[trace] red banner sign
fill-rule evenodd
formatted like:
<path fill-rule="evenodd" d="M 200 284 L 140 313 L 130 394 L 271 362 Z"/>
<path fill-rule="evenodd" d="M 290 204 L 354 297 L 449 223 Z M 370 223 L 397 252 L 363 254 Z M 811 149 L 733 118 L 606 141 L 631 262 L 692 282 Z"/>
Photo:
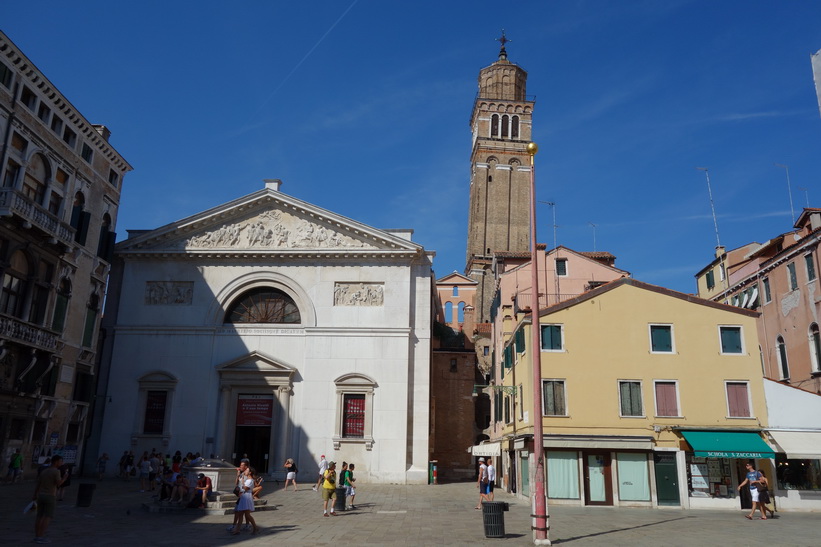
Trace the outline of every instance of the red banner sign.
<path fill-rule="evenodd" d="M 272 396 L 241 396 L 238 400 L 236 426 L 270 426 L 272 422 L 273 404 L 273 400 Z"/>

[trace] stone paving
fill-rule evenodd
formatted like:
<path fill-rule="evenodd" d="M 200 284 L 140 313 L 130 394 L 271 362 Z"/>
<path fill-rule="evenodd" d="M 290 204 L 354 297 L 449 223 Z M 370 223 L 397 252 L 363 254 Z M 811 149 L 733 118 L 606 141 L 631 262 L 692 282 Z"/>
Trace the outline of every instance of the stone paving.
<path fill-rule="evenodd" d="M 138 493 L 138 482 L 107 478 L 100 482 L 74 477 L 64 502 L 58 504 L 57 514 L 47 534 L 54 545 L 108 546 L 113 545 L 200 546 L 223 545 L 435 545 L 532 545 L 528 502 L 497 491 L 496 500 L 509 502 L 510 510 L 504 513 L 506 538 L 485 538 L 481 511 L 474 510 L 478 496 L 475 484 L 467 483 L 426 486 L 383 485 L 358 485 L 357 510 L 323 519 L 321 496 L 302 484 L 298 492 L 285 492 L 275 482 L 266 482 L 264 496 L 277 510 L 254 513 L 262 532 L 254 537 L 248 531 L 233 537 L 226 530 L 232 517 L 207 515 L 197 510 L 184 510 L 174 514 L 148 513 L 141 504 L 151 501 L 151 493 Z M 550 506 L 551 541 L 555 545 L 583 546 L 592 545 L 768 545 L 816 546 L 820 544 L 818 513 L 781 513 L 778 519 L 747 521 L 742 511 L 722 511 Z M 20 484 L 0 485 L 0 545 L 32 545 L 34 516 L 20 513 L 31 497 L 35 485 L 30 481 Z M 97 485 L 90 508 L 75 507 L 78 484 L 89 481 Z"/>

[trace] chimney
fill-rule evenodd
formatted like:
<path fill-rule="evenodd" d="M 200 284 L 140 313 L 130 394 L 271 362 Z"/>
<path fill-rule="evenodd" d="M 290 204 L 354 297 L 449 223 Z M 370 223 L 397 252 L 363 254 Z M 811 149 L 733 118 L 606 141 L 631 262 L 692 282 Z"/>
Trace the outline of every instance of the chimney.
<path fill-rule="evenodd" d="M 264 179 L 265 188 L 276 192 L 280 191 L 280 187 L 282 183 L 281 179 Z"/>
<path fill-rule="evenodd" d="M 725 252 L 725 247 L 723 246 L 717 246 L 715 249 L 715 256 L 716 258 L 720 258 Z"/>
<path fill-rule="evenodd" d="M 111 132 L 105 125 L 93 124 L 91 125 L 105 141 L 108 142 L 111 134 Z"/>

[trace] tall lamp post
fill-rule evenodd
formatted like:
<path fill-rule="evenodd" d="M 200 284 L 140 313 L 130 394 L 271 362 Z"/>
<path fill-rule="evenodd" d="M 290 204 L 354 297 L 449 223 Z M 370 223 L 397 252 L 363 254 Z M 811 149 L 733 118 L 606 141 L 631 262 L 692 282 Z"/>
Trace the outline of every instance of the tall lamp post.
<path fill-rule="evenodd" d="M 532 506 L 533 529 L 533 540 L 535 545 L 550 545 L 547 506 L 545 492 L 545 477 L 543 455 L 543 430 L 542 407 L 541 372 L 541 337 L 539 319 L 538 260 L 536 243 L 535 155 L 539 149 L 535 142 L 530 142 L 527 146 L 527 151 L 530 156 L 531 171 L 530 180 L 530 237 L 532 290 L 531 305 L 531 313 L 533 388 L 533 412 L 534 432 L 533 437 L 534 455 L 536 466 L 535 471 Z"/>

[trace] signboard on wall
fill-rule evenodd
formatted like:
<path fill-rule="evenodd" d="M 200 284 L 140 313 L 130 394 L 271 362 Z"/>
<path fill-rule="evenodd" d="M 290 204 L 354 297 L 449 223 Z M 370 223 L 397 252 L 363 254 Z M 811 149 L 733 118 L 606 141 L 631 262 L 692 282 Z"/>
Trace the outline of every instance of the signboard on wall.
<path fill-rule="evenodd" d="M 270 426 L 272 422 L 273 406 L 273 395 L 239 395 L 237 403 L 236 426 Z"/>

